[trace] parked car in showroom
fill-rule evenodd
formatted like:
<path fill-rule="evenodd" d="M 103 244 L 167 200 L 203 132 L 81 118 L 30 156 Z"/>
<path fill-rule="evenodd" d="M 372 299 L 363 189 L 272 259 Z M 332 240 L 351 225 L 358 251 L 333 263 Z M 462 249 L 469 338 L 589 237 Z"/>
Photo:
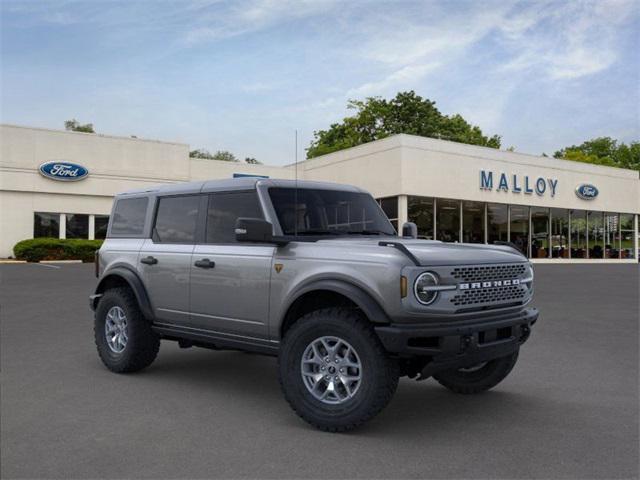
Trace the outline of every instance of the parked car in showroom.
<path fill-rule="evenodd" d="M 341 432 L 359 426 L 379 413 L 390 401 L 402 375 L 421 380 L 431 377 L 452 391 L 465 394 L 479 393 L 497 385 L 510 373 L 539 313 L 529 305 L 533 295 L 533 268 L 526 258 L 509 245 L 458 244 L 416 239 L 414 224 L 406 224 L 400 237 L 372 196 L 357 187 L 327 183 L 250 178 L 242 178 L 171 185 L 119 194 L 115 199 L 106 239 L 95 259 L 99 283 L 89 302 L 95 313 L 95 340 L 100 358 L 110 370 L 120 373 L 137 371 L 150 365 L 156 357 L 162 340 L 179 342 L 180 346 L 243 350 L 277 356 L 280 381 L 285 398 L 300 417 L 319 429 Z"/>

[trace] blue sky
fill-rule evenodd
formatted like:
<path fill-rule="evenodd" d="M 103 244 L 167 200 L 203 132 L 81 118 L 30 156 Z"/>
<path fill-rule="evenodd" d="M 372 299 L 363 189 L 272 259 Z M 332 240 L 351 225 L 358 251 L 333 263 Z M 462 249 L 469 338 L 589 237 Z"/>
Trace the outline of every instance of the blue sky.
<path fill-rule="evenodd" d="M 17 1 L 1 1 L 2 79 L 2 122 L 61 129 L 66 118 L 93 123 L 99 133 L 181 141 L 197 148 L 232 150 L 238 157 L 252 156 L 268 164 L 290 164 L 294 156 L 294 129 L 299 129 L 301 156 L 316 130 L 323 129 L 347 115 L 346 100 L 376 95 L 391 97 L 398 91 L 411 89 L 435 102 L 444 114 L 459 113 L 489 134 L 503 135 L 503 148 L 514 146 L 517 151 L 538 154 L 604 134 L 625 141 L 640 140 L 640 2 L 634 0 L 582 2 L 524 1 L 424 1 L 416 2 L 251 0 L 247 1 Z"/>

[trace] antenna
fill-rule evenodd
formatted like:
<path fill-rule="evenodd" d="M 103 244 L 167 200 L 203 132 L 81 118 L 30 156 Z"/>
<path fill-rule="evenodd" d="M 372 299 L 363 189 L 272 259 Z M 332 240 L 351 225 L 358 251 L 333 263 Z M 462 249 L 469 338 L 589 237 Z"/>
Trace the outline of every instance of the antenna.
<path fill-rule="evenodd" d="M 294 156 L 295 160 L 295 172 L 294 195 L 294 237 L 297 241 L 298 219 L 298 132 L 295 128 L 295 152 Z"/>

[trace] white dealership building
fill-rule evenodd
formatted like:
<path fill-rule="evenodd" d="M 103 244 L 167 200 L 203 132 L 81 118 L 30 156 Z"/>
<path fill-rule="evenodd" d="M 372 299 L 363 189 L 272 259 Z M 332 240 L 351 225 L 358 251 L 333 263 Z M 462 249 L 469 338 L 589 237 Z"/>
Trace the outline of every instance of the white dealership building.
<path fill-rule="evenodd" d="M 420 237 L 451 242 L 492 243 L 496 241 L 510 241 L 536 262 L 638 262 L 638 215 L 640 211 L 640 172 L 511 152 L 408 135 L 395 135 L 384 139 L 301 162 L 297 166 L 297 178 L 354 184 L 372 192 L 396 227 L 406 221 L 416 222 Z M 167 183 L 251 175 L 293 179 L 296 171 L 293 165 L 279 166 L 254 165 L 190 158 L 188 144 L 52 130 L 0 124 L 0 258 L 13 256 L 12 247 L 20 240 L 37 237 L 82 238 L 104 238 L 114 194 L 122 191 Z"/>

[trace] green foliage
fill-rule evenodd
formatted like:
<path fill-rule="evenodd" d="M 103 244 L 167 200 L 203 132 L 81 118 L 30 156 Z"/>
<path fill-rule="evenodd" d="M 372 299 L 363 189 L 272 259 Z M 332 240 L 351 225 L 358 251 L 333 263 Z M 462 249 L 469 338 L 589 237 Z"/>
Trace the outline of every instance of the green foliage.
<path fill-rule="evenodd" d="M 191 158 L 196 158 L 214 160 L 234 162 L 238 162 L 238 159 L 231 152 L 225 151 L 218 151 L 214 154 L 211 154 L 208 150 L 204 149 L 191 150 L 189 154 Z"/>
<path fill-rule="evenodd" d="M 208 159 L 213 159 L 213 156 L 208 150 L 204 149 L 198 149 L 190 151 L 189 155 L 191 158 Z"/>
<path fill-rule="evenodd" d="M 314 132 L 314 138 L 307 152 L 307 158 L 315 157 L 401 133 L 416 135 L 496 148 L 500 148 L 501 138 L 497 135 L 490 137 L 485 136 L 479 127 L 470 124 L 459 114 L 448 116 L 442 114 L 435 106 L 435 102 L 416 95 L 414 91 L 398 92 L 395 98 L 388 100 L 377 97 L 369 97 L 364 100 L 350 100 L 347 107 L 356 111 L 355 115 L 344 118 L 342 122 L 333 124 L 328 129 Z"/>
<path fill-rule="evenodd" d="M 245 163 L 248 164 L 262 165 L 262 162 L 261 162 L 256 159 L 252 157 L 246 157 L 245 159 Z"/>
<path fill-rule="evenodd" d="M 89 133 L 95 133 L 94 129 L 93 124 L 89 123 L 82 125 L 75 119 L 65 121 L 65 128 L 67 131 L 71 131 Z"/>
<path fill-rule="evenodd" d="M 561 158 L 574 161 L 636 170 L 640 171 L 640 141 L 636 141 L 632 142 L 628 145 L 617 141 L 609 137 L 600 137 L 584 142 L 580 145 L 573 145 L 560 150 L 554 153 L 554 158 Z"/>
<path fill-rule="evenodd" d="M 37 238 L 20 241 L 14 246 L 13 251 L 16 258 L 22 260 L 26 260 L 30 262 L 37 262 L 41 260 L 81 260 L 84 262 L 93 262 L 95 251 L 99 249 L 102 244 L 103 240 L 71 239 L 45 238 Z"/>

